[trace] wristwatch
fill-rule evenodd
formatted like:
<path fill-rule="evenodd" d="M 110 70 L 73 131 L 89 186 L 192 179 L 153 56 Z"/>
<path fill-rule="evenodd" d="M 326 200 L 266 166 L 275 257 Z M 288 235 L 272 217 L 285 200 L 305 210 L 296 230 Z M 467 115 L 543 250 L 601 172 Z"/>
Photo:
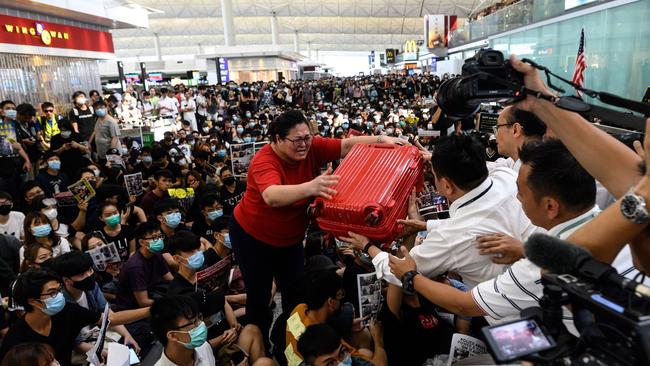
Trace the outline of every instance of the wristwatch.
<path fill-rule="evenodd" d="M 644 197 L 636 194 L 631 190 L 622 199 L 620 207 L 622 215 L 627 219 L 634 223 L 639 225 L 648 223 L 650 216 L 646 206 L 646 202 Z"/>
<path fill-rule="evenodd" d="M 410 270 L 412 271 L 407 272 L 403 275 L 401 280 L 402 282 L 402 289 L 403 293 L 407 295 L 411 295 L 415 294 L 414 281 L 414 277 L 419 274 L 419 272 L 415 270 Z"/>
<path fill-rule="evenodd" d="M 363 249 L 362 252 L 366 254 L 370 254 L 368 252 L 370 248 L 374 245 L 372 242 L 370 242 L 366 244 Z"/>

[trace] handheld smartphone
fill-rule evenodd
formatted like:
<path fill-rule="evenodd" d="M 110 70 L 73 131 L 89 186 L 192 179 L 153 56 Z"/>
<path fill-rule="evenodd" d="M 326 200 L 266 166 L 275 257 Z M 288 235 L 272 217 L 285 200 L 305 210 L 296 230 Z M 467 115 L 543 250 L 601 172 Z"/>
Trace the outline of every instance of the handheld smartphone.
<path fill-rule="evenodd" d="M 130 344 L 128 344 L 130 355 L 130 359 L 129 361 L 130 365 L 140 364 L 140 360 L 137 355 L 132 345 Z"/>
<path fill-rule="evenodd" d="M 553 348 L 557 345 L 554 340 L 536 318 L 528 318 L 482 328 L 482 332 L 488 344 L 490 351 L 497 362 L 507 362 L 515 360 L 527 355 L 536 353 Z"/>

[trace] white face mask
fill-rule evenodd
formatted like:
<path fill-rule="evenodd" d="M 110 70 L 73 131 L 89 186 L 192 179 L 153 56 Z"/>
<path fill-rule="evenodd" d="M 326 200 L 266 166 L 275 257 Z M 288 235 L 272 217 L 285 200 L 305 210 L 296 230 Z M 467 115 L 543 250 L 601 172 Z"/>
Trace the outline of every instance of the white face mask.
<path fill-rule="evenodd" d="M 86 98 L 84 97 L 79 97 L 76 99 L 76 103 L 80 105 L 85 104 L 86 102 Z"/>
<path fill-rule="evenodd" d="M 56 208 L 52 208 L 43 212 L 46 217 L 51 221 L 57 219 L 58 215 L 58 212 Z"/>

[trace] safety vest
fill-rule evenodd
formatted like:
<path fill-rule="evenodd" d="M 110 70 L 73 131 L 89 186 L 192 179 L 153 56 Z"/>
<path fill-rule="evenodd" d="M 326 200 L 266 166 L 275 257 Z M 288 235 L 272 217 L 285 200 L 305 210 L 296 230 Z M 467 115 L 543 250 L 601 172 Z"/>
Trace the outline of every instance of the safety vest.
<path fill-rule="evenodd" d="M 49 120 L 44 117 L 41 117 L 40 122 L 43 133 L 44 140 L 49 143 L 52 137 L 60 133 L 58 125 L 58 121 L 62 118 L 54 113 L 52 120 Z"/>

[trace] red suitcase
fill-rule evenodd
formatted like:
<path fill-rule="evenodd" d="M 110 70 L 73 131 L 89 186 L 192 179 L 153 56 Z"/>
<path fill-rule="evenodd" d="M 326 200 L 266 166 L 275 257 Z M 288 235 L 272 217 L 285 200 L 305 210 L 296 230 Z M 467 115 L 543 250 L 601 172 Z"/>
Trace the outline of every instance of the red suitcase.
<path fill-rule="evenodd" d="M 333 174 L 341 176 L 337 185 L 331 187 L 337 191 L 332 200 L 317 198 L 312 205 L 312 211 L 321 229 L 337 237 L 348 236 L 348 230 L 365 236 L 376 242 L 385 243 L 393 241 L 403 228 L 396 220 L 407 217 L 408 201 L 410 193 L 415 186 L 420 191 L 423 181 L 423 168 L 424 164 L 418 149 L 413 146 L 403 146 L 384 144 L 369 145 L 356 144 Z"/>

